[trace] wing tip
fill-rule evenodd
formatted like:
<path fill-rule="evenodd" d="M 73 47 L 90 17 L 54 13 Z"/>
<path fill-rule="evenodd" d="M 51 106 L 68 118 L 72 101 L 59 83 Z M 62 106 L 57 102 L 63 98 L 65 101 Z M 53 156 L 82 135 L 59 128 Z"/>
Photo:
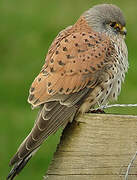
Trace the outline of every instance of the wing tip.
<path fill-rule="evenodd" d="M 31 97 L 33 96 L 34 97 L 33 93 L 32 95 L 31 93 L 28 97 L 27 101 L 30 105 L 31 104 L 32 109 L 34 109 L 40 106 L 43 102 L 42 102 L 37 98 L 36 100 L 36 98 L 32 100 Z"/>
<path fill-rule="evenodd" d="M 39 104 L 35 104 L 31 99 L 30 101 L 30 94 L 27 100 L 28 103 L 31 104 L 32 109 L 35 109 L 38 105 Z"/>

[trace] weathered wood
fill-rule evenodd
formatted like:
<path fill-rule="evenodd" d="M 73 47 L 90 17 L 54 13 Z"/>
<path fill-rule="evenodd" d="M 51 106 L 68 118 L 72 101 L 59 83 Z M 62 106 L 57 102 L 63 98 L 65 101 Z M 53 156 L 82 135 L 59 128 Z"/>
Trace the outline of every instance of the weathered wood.
<path fill-rule="evenodd" d="M 77 123 L 75 122 L 71 124 L 65 129 L 59 146 L 56 153 L 55 152 L 54 158 L 44 179 L 49 180 L 124 180 L 125 172 L 126 174 L 127 167 L 136 151 L 137 151 L 137 116 L 131 116 L 115 115 L 103 114 L 99 115 L 95 114 L 86 114 L 77 118 Z M 129 173 L 128 180 L 137 180 L 137 161 L 135 161 Z"/>

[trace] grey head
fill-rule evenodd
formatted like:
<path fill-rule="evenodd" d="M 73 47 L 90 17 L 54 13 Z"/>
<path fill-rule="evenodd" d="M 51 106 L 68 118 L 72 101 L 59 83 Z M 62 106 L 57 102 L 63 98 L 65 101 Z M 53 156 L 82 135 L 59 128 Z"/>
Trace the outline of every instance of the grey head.
<path fill-rule="evenodd" d="M 83 14 L 89 25 L 90 27 L 91 25 L 92 29 L 98 32 L 105 32 L 111 35 L 126 35 L 126 27 L 125 29 L 126 24 L 125 19 L 122 12 L 119 7 L 115 6 L 117 5 L 107 4 L 101 4 L 93 7 L 87 11 Z"/>

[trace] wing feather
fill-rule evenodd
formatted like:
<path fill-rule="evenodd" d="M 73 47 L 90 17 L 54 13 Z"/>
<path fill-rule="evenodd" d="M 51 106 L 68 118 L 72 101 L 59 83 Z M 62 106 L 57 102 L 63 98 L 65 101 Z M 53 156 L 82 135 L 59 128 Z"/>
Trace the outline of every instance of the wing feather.
<path fill-rule="evenodd" d="M 103 68 L 108 65 L 107 56 L 108 50 L 110 55 L 114 52 L 109 50 L 111 45 L 109 38 L 104 35 L 100 35 L 100 33 L 94 32 L 90 29 L 86 30 L 80 31 L 74 31 L 72 27 L 67 30 L 63 30 L 65 31 L 61 33 L 61 38 L 57 37 L 50 48 L 46 58 L 45 64 L 42 69 L 40 73 L 36 78 L 32 84 L 31 89 L 33 89 L 33 93 L 30 89 L 30 94 L 28 100 L 30 104 L 35 107 L 50 100 L 50 98 L 53 99 L 53 96 L 57 94 L 69 94 L 77 92 L 85 88 L 87 84 L 95 79 L 99 73 L 98 72 Z"/>

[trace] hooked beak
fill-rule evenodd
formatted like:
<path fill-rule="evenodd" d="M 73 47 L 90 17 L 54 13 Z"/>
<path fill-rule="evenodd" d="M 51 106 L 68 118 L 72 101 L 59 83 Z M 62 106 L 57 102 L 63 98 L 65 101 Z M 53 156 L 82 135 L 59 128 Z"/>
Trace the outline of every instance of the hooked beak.
<path fill-rule="evenodd" d="M 125 27 L 122 27 L 121 32 L 122 35 L 126 35 L 127 33 L 127 31 Z"/>

